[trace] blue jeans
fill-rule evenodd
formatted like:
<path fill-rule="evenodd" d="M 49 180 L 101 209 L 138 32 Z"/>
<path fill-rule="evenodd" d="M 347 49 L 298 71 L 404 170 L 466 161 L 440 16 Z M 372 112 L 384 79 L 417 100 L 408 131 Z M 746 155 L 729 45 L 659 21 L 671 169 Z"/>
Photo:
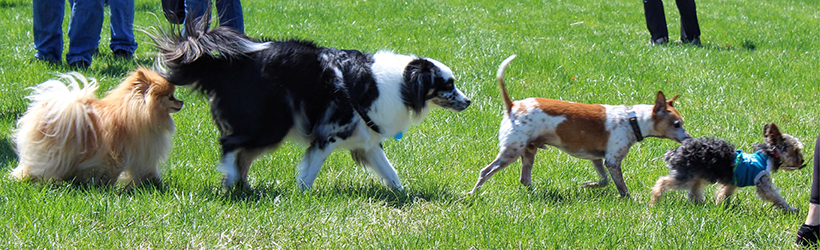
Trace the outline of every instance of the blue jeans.
<path fill-rule="evenodd" d="M 243 14 L 240 0 L 216 0 L 217 15 L 219 16 L 220 26 L 227 26 L 241 33 L 244 33 L 244 25 Z M 209 9 L 209 5 L 211 4 L 211 0 L 185 0 L 185 5 L 186 17 L 185 22 L 194 21 L 204 16 L 205 12 Z M 189 17 L 195 18 L 189 21 Z"/>
<path fill-rule="evenodd" d="M 112 51 L 122 50 L 127 52 L 133 54 L 137 48 L 138 44 L 135 40 L 133 27 L 134 17 L 134 0 L 107 0 L 111 11 L 110 18 L 111 41 L 109 46 Z"/>
<path fill-rule="evenodd" d="M 98 48 L 104 15 L 103 8 L 103 0 L 69 0 L 71 11 L 68 31 L 69 43 L 69 51 L 65 58 L 68 63 L 83 61 L 91 63 L 93 54 Z M 62 28 L 65 6 L 65 0 L 33 0 L 33 22 L 34 44 L 37 51 L 35 55 L 37 59 L 53 62 L 60 62 L 63 48 L 62 33 Z"/>

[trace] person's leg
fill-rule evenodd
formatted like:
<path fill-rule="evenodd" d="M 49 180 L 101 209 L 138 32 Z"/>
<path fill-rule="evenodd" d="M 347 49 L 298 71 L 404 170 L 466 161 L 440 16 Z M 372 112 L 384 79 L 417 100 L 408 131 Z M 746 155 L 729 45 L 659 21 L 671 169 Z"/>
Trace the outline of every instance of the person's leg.
<path fill-rule="evenodd" d="M 137 48 L 138 45 L 135 40 L 133 28 L 134 16 L 134 0 L 108 0 L 111 12 L 110 17 L 111 43 L 109 47 L 114 54 L 118 56 L 129 56 L 133 54 Z"/>
<path fill-rule="evenodd" d="M 186 31 L 186 27 L 187 23 L 192 22 L 195 24 L 201 20 L 202 18 L 210 18 L 210 14 L 206 17 L 205 13 L 211 10 L 210 6 L 212 2 L 209 0 L 184 0 L 185 12 L 185 18 L 182 27 L 182 34 L 184 35 Z"/>
<path fill-rule="evenodd" d="M 73 65 L 81 62 L 85 63 L 86 68 L 92 61 L 92 55 L 97 51 L 99 44 L 101 30 L 104 16 L 104 11 L 103 0 L 70 0 L 71 10 L 71 15 L 68 32 L 69 40 L 69 51 L 65 58 L 68 63 Z"/>
<path fill-rule="evenodd" d="M 806 220 L 797 233 L 797 239 L 796 243 L 800 245 L 811 245 L 817 243 L 820 232 L 820 158 L 816 157 L 820 155 L 820 135 L 818 135 L 814 150 L 815 157 L 813 163 L 813 169 L 812 183 L 810 197 L 810 204 Z"/>
<path fill-rule="evenodd" d="M 663 4 L 661 0 L 643 0 L 646 20 L 647 28 L 650 33 L 651 37 L 651 42 L 654 44 L 660 44 L 668 42 L 668 35 L 667 24 L 665 20 L 665 15 L 663 9 Z"/>
<path fill-rule="evenodd" d="M 62 35 L 62 26 L 65 8 L 65 0 L 33 0 L 32 6 L 34 46 L 36 51 L 35 58 L 45 61 L 56 63 L 61 61 L 63 44 Z"/>
<path fill-rule="evenodd" d="M 216 6 L 219 17 L 220 22 L 220 26 L 226 26 L 231 28 L 241 33 L 244 33 L 244 26 L 243 13 L 241 4 L 240 0 L 216 0 Z"/>
<path fill-rule="evenodd" d="M 693 0 L 676 0 L 676 4 L 679 10 L 681 17 L 681 41 L 685 43 L 692 43 L 699 44 L 701 32 L 700 31 L 697 17 L 695 1 Z"/>

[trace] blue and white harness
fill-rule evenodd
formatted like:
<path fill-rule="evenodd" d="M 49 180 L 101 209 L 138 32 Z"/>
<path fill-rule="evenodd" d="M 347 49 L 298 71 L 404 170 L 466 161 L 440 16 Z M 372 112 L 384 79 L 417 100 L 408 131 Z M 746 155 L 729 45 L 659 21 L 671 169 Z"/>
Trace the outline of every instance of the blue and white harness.
<path fill-rule="evenodd" d="M 763 175 L 768 173 L 768 169 L 767 166 L 769 162 L 769 157 L 761 151 L 758 151 L 754 153 L 745 153 L 739 150 L 736 153 L 735 165 L 731 184 L 739 187 L 743 187 L 755 185 L 755 182 L 760 179 Z"/>

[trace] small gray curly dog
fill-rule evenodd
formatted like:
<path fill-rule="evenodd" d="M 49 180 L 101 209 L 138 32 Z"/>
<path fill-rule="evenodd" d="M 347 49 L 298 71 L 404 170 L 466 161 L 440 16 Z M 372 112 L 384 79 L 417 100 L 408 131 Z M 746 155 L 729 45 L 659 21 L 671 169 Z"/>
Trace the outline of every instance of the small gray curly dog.
<path fill-rule="evenodd" d="M 697 204 L 703 202 L 703 185 L 711 183 L 718 183 L 723 186 L 717 191 L 717 202 L 719 203 L 728 197 L 738 188 L 753 185 L 757 187 L 757 193 L 762 199 L 773 203 L 777 208 L 790 212 L 798 212 L 797 208 L 791 207 L 782 197 L 774 186 L 770 174 L 781 168 L 788 171 L 796 170 L 805 167 L 802 153 L 803 145 L 797 138 L 780 132 L 776 124 L 771 123 L 764 126 L 765 143 L 754 145 L 755 153 L 744 153 L 725 140 L 709 137 L 702 137 L 685 141 L 677 148 L 668 150 L 664 156 L 664 160 L 668 163 L 669 175 L 660 177 L 652 189 L 650 204 L 656 204 L 664 192 L 670 189 L 683 190 L 689 190 L 689 200 Z"/>

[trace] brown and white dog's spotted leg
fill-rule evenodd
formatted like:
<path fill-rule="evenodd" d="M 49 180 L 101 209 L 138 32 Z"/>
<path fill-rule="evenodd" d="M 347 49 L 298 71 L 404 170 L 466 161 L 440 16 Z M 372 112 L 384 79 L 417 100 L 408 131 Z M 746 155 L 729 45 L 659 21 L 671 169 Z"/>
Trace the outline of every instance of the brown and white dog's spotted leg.
<path fill-rule="evenodd" d="M 610 175 L 620 194 L 620 198 L 626 198 L 630 197 L 627 187 L 623 178 L 622 170 L 621 165 L 622 157 L 618 158 L 607 158 L 605 162 L 605 166 L 606 166 Z"/>
<path fill-rule="evenodd" d="M 596 160 L 591 160 L 595 168 L 595 169 L 599 175 L 600 179 L 598 182 L 589 181 L 584 183 L 582 187 L 604 187 L 608 185 L 609 184 L 609 180 L 608 173 L 604 166 L 603 160 L 601 159 L 594 159 Z"/>
<path fill-rule="evenodd" d="M 716 194 L 716 203 L 720 203 L 731 197 L 731 196 L 735 191 L 738 187 L 733 185 L 722 185 L 718 190 Z"/>
<path fill-rule="evenodd" d="M 522 162 L 522 166 L 520 179 L 520 183 L 532 189 L 532 169 L 538 148 L 537 146 L 531 144 L 525 149 L 521 158 Z"/>
<path fill-rule="evenodd" d="M 487 166 L 481 170 L 477 182 L 472 190 L 468 194 L 472 195 L 482 186 L 484 182 L 490 178 L 493 174 L 501 170 L 516 160 L 523 152 L 525 148 L 517 147 L 502 147 L 496 159 Z"/>
<path fill-rule="evenodd" d="M 781 209 L 785 212 L 798 212 L 799 209 L 790 206 L 780 194 L 774 186 L 770 177 L 769 174 L 764 174 L 760 178 L 755 184 L 757 188 L 757 194 L 764 200 L 772 202 L 775 207 Z"/>

